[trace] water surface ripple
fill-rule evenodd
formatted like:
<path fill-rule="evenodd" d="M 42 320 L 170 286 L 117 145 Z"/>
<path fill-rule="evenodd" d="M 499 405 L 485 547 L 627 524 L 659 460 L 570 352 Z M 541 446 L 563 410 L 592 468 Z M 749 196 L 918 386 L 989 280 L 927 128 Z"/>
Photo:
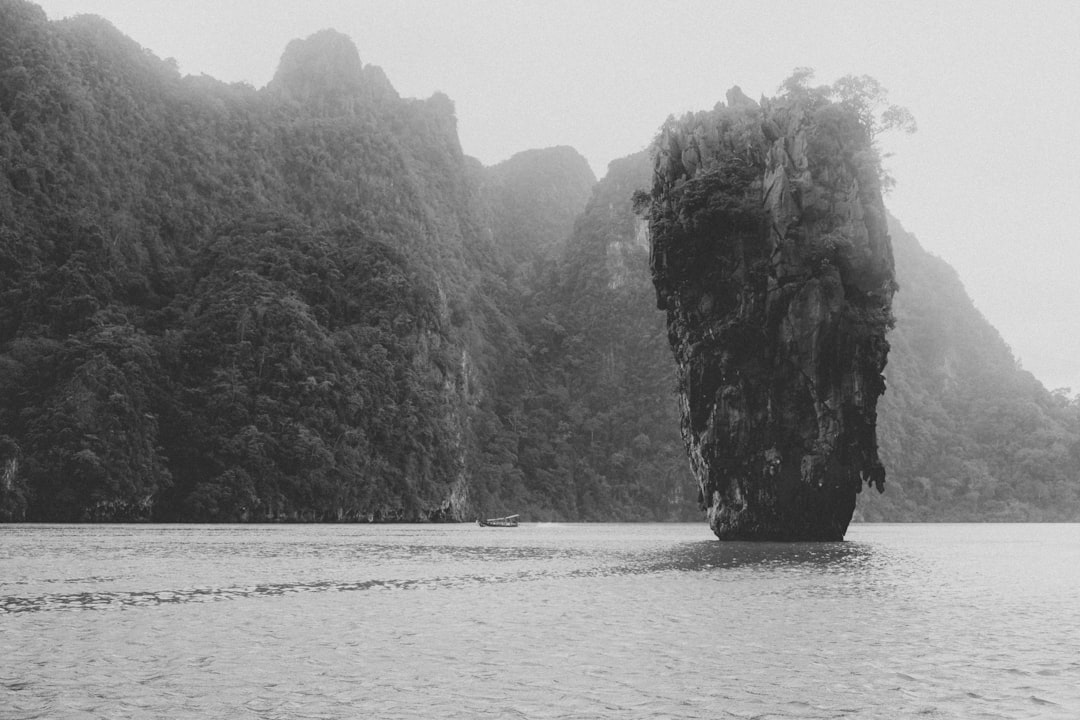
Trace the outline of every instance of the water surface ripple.
<path fill-rule="evenodd" d="M 529 525 L 511 530 L 469 526 L 0 526 L 0 718 L 639 718 L 1076 718 L 1080 712 L 1080 525 L 855 525 L 844 543 L 718 543 L 703 525 Z"/>

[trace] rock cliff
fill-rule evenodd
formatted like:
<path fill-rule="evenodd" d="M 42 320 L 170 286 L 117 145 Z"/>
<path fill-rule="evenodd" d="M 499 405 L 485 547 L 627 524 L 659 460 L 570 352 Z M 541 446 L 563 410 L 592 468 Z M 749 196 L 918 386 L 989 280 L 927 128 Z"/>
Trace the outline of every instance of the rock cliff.
<path fill-rule="evenodd" d="M 274 77 L 267 87 L 271 94 L 305 107 L 310 114 L 355 114 L 360 108 L 399 100 L 398 94 L 381 68 L 362 64 L 357 48 L 349 37 L 332 30 L 322 30 L 307 38 L 292 40 L 285 49 Z"/>
<path fill-rule="evenodd" d="M 652 272 L 659 308 L 667 311 L 668 337 L 677 362 L 682 434 L 712 530 L 722 539 L 789 540 L 842 540 L 864 482 L 883 488 L 884 470 L 877 453 L 875 404 L 885 388 L 882 374 L 889 347 L 884 335 L 892 323 L 893 261 L 871 136 L 854 112 L 819 95 L 804 93 L 755 103 L 734 87 L 715 109 L 667 122 L 654 144 L 654 180 L 651 192 L 638 200 L 649 221 Z"/>

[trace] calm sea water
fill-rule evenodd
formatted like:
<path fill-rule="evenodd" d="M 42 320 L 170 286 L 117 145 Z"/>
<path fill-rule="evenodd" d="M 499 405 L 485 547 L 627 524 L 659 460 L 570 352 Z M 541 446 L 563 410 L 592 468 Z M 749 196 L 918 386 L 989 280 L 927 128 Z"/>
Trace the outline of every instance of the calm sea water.
<path fill-rule="evenodd" d="M 1080 525 L 855 525 L 844 543 L 768 544 L 719 543 L 704 525 L 537 525 L 508 529 L 444 526 L 0 526 L 0 718 L 1080 718 Z"/>

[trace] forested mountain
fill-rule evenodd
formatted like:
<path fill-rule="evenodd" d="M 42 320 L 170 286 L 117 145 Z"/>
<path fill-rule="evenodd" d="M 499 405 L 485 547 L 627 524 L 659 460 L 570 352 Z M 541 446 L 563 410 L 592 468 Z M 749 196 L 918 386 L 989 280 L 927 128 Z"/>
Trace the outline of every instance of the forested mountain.
<path fill-rule="evenodd" d="M 1080 520 L 1080 402 L 1062 392 L 1049 393 L 1031 374 L 1020 368 L 1009 347 L 973 305 L 954 269 L 928 252 L 893 218 L 889 218 L 899 289 L 894 299 L 896 325 L 889 337 L 892 347 L 885 373 L 888 389 L 879 404 L 878 432 L 882 459 L 889 475 L 885 494 L 864 493 L 858 508 L 865 520 Z"/>
<path fill-rule="evenodd" d="M 1 513 L 7 519 L 409 519 L 461 517 L 469 509 L 467 479 L 481 458 L 469 419 L 482 410 L 491 340 L 506 323 L 489 288 L 500 267 L 494 242 L 484 228 L 478 189 L 458 143 L 452 103 L 441 94 L 424 101 L 400 100 L 379 69 L 362 65 L 350 40 L 330 31 L 289 44 L 273 82 L 264 90 L 180 75 L 95 16 L 50 23 L 32 4 L 7 0 L 0 7 L 0 144 L 6 181 L 1 182 L 0 449 L 5 469 Z"/>
<path fill-rule="evenodd" d="M 573 230 L 575 220 L 584 209 L 596 179 L 585 158 L 572 148 L 562 146 L 524 151 L 483 171 L 483 189 L 492 217 L 491 230 L 501 246 L 507 250 L 517 265 L 531 265 L 558 257 Z M 525 280 L 534 279 L 536 269 L 526 274 Z"/>
<path fill-rule="evenodd" d="M 51 22 L 30 2 L 0 3 L 0 150 L 3 154 L 0 334 L 0 518 L 10 520 L 381 520 L 468 519 L 478 513 L 519 511 L 546 519 L 669 518 L 668 481 L 640 465 L 621 489 L 631 440 L 644 454 L 646 438 L 607 408 L 581 406 L 598 358 L 587 345 L 587 308 L 567 305 L 562 297 L 569 239 L 596 181 L 585 160 L 569 147 L 529 151 L 489 169 L 461 155 L 450 99 L 402 100 L 379 69 L 362 63 L 351 41 L 329 30 L 287 46 L 274 80 L 264 90 L 180 75 L 96 16 Z M 629 213 L 629 193 L 618 192 L 619 208 Z"/>
<path fill-rule="evenodd" d="M 567 147 L 528 151 L 486 169 L 461 153 L 451 99 L 404 100 L 377 66 L 365 65 L 350 39 L 328 30 L 287 46 L 273 82 L 261 90 L 180 74 L 96 16 L 51 22 L 29 1 L 0 0 L 0 521 L 146 520 L 253 521 L 458 520 L 517 511 L 532 520 L 658 520 L 699 518 L 678 426 L 673 367 L 649 277 L 644 223 L 632 212 L 631 195 L 651 182 L 647 152 L 614 162 L 598 184 L 581 155 Z M 1080 428 L 1076 402 L 1049 393 L 1017 367 L 1007 347 L 972 307 L 954 273 L 894 226 L 898 294 L 886 393 L 880 406 L 881 455 L 890 473 L 885 495 L 859 500 L 865 519 L 1076 518 Z"/>
<path fill-rule="evenodd" d="M 528 299 L 517 316 L 529 354 L 513 378 L 526 387 L 506 419 L 516 434 L 518 464 L 532 504 L 525 506 L 538 514 L 585 520 L 652 520 L 697 518 L 695 485 L 688 471 L 679 433 L 673 369 L 666 346 L 663 316 L 656 312 L 648 272 L 648 245 L 644 222 L 632 212 L 632 193 L 649 181 L 652 166 L 645 152 L 611 163 L 605 178 L 597 184 L 566 245 L 525 293 Z"/>

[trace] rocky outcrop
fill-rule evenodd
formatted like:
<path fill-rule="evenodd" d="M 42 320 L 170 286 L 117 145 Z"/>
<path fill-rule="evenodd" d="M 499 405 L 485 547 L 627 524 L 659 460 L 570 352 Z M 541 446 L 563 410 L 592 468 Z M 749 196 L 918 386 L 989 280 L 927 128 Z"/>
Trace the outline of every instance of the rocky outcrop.
<path fill-rule="evenodd" d="M 649 220 L 651 264 L 659 309 L 666 309 L 669 339 L 677 361 L 682 433 L 712 529 L 722 539 L 797 540 L 842 540 L 864 482 L 883 488 L 884 471 L 876 450 L 876 403 L 883 390 L 894 284 L 892 254 L 878 182 L 878 162 L 867 132 L 853 112 L 811 93 L 755 103 L 736 89 L 728 93 L 729 104 L 665 124 L 654 146 L 654 183 L 651 193 L 639 201 Z"/>
<path fill-rule="evenodd" d="M 25 485 L 19 476 L 21 453 L 21 449 L 15 441 L 6 435 L 0 434 L 0 522 L 16 522 L 24 519 L 26 510 Z"/>
<path fill-rule="evenodd" d="M 362 64 L 357 48 L 349 37 L 333 30 L 322 30 L 305 39 L 294 39 L 285 49 L 274 77 L 266 88 L 273 94 L 302 106 L 310 113 L 335 115 L 356 113 L 360 108 L 398 100 L 398 94 L 380 67 Z"/>
<path fill-rule="evenodd" d="M 597 181 L 586 159 L 570 146 L 558 146 L 523 151 L 500 163 L 484 169 L 481 178 L 484 200 L 490 208 L 491 219 L 490 230 L 499 245 L 507 248 L 517 264 L 535 263 L 540 259 L 550 259 L 561 252 L 574 229 L 575 221 L 584 210 L 591 192 Z"/>

